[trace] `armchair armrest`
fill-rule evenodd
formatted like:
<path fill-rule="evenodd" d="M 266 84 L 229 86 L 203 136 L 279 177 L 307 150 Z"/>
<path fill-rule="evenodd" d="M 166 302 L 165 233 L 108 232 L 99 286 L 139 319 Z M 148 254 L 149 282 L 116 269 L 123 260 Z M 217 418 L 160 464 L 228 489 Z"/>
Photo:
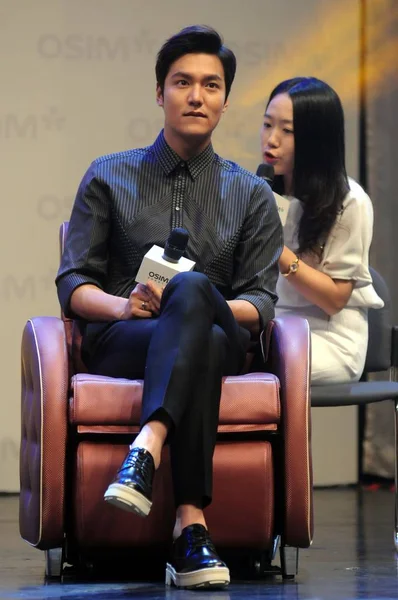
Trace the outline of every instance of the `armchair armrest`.
<path fill-rule="evenodd" d="M 64 533 L 65 464 L 67 431 L 68 388 L 69 384 L 67 347 L 64 322 L 60 319 L 55 317 L 38 317 L 27 321 L 23 332 L 21 354 L 21 435 L 20 458 L 20 508 L 19 512 L 20 534 L 27 542 L 41 549 L 48 549 L 62 546 Z"/>
<path fill-rule="evenodd" d="M 283 433 L 284 470 L 285 476 L 284 482 L 283 531 L 284 544 L 297 547 L 307 547 L 311 544 L 313 535 L 312 469 L 311 441 L 310 370 L 311 363 L 310 350 L 310 332 L 307 320 L 297 316 L 282 316 L 271 321 L 262 337 L 262 347 L 268 370 L 277 376 L 280 382 L 281 413 Z"/>

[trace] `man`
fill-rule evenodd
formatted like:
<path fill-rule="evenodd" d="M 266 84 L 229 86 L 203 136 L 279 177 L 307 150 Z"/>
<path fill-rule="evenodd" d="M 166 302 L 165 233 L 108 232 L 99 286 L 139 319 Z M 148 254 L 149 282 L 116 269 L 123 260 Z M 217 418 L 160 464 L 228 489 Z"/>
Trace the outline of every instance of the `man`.
<path fill-rule="evenodd" d="M 249 341 L 273 317 L 279 256 L 282 249 L 282 231 L 272 192 L 266 183 L 235 164 L 215 155 L 210 138 L 228 104 L 228 96 L 237 66 L 234 54 L 224 46 L 218 33 L 206 26 L 188 27 L 169 39 L 159 51 L 156 66 L 156 98 L 165 115 L 164 128 L 152 146 L 95 159 L 82 181 L 73 207 L 66 246 L 56 281 L 62 310 L 87 322 L 81 352 L 90 372 L 115 377 L 144 378 L 141 428 L 127 456 L 105 494 L 106 501 L 146 517 L 151 507 L 152 482 L 166 438 L 170 448 L 176 515 L 171 557 L 166 569 L 166 579 L 179 587 L 227 586 L 230 571 L 217 555 L 207 529 L 203 510 L 212 500 L 212 459 L 216 440 L 222 375 L 240 373 Z M 172 227 L 184 226 L 190 233 L 186 256 L 196 263 L 195 272 L 175 275 L 162 292 L 153 283 L 137 284 L 134 279 L 144 255 L 154 243 L 163 247 Z"/>

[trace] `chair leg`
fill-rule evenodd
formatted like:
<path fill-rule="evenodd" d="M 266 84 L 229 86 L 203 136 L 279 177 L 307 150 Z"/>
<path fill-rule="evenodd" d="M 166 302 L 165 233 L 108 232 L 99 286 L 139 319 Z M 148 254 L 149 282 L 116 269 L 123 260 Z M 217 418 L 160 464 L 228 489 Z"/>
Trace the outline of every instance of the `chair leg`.
<path fill-rule="evenodd" d="M 398 399 L 395 402 L 395 524 L 394 539 L 395 549 L 398 553 Z"/>
<path fill-rule="evenodd" d="M 274 539 L 270 557 L 270 562 L 272 562 L 275 558 L 279 545 L 281 541 L 281 536 L 279 535 L 277 535 Z"/>
<path fill-rule="evenodd" d="M 298 572 L 299 548 L 285 545 L 286 544 L 281 543 L 280 548 L 280 554 L 281 570 L 283 579 L 294 579 Z"/>
<path fill-rule="evenodd" d="M 278 535 L 273 539 L 273 544 L 271 549 L 263 552 L 261 552 L 254 557 L 253 564 L 254 573 L 260 577 L 273 576 L 281 573 L 281 569 L 277 566 L 273 565 L 272 563 L 275 558 L 278 548 L 280 541 L 280 535 Z"/>
<path fill-rule="evenodd" d="M 63 548 L 54 548 L 45 551 L 45 574 L 46 578 L 50 579 L 55 578 L 61 578 L 63 567 L 63 558 L 64 560 Z"/>

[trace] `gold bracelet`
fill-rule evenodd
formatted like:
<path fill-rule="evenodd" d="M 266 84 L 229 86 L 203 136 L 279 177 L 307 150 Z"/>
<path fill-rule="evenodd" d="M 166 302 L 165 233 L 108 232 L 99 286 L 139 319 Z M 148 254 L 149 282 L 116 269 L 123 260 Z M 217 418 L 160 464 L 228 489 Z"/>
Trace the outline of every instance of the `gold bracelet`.
<path fill-rule="evenodd" d="M 285 277 L 291 276 L 289 275 L 294 274 L 298 271 L 299 265 L 299 258 L 296 254 L 296 259 L 289 265 L 289 269 L 287 273 L 283 273 L 281 274 Z"/>

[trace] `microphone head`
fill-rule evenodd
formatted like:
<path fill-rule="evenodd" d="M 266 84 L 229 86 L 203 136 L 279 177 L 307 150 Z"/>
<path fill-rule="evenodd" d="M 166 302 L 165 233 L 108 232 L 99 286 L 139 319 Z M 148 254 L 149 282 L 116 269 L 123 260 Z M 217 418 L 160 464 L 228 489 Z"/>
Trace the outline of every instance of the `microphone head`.
<path fill-rule="evenodd" d="M 179 261 L 185 251 L 188 243 L 189 235 L 188 231 L 183 228 L 174 228 L 171 232 L 165 246 L 163 255 L 163 259 L 167 261 L 175 263 Z"/>
<path fill-rule="evenodd" d="M 258 166 L 256 173 L 256 175 L 264 179 L 271 185 L 274 179 L 274 168 L 273 166 L 266 163 L 263 163 Z"/>

